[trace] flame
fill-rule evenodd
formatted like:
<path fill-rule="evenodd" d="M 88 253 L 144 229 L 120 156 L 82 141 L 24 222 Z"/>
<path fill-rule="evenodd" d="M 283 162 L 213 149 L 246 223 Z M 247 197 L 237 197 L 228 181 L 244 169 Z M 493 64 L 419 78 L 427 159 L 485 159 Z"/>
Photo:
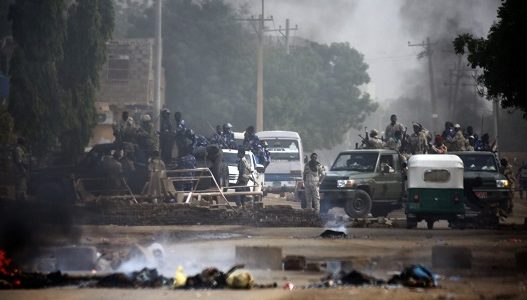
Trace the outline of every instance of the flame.
<path fill-rule="evenodd" d="M 5 251 L 1 249 L 0 250 L 0 274 L 7 275 L 9 275 L 13 273 L 9 271 L 10 266 L 12 262 L 12 259 L 7 258 L 7 255 Z"/>

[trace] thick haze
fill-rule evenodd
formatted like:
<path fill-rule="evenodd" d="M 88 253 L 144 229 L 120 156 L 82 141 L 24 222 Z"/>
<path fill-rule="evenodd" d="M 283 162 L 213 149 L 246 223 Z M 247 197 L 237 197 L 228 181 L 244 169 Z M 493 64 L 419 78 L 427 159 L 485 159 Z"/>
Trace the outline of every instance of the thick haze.
<path fill-rule="evenodd" d="M 422 49 L 418 47 L 408 47 L 408 42 L 421 43 L 428 35 L 432 39 L 444 37 L 447 32 L 453 39 L 458 32 L 450 29 L 461 28 L 480 36 L 485 36 L 490 26 L 495 19 L 499 1 L 491 0 L 466 0 L 462 1 L 446 0 L 442 1 L 432 0 L 416 0 L 412 1 L 394 0 L 286 0 L 265 0 L 265 16 L 273 16 L 275 22 L 267 22 L 265 26 L 271 28 L 285 27 L 285 19 L 289 17 L 292 27 L 298 23 L 299 31 L 293 31 L 291 35 L 310 39 L 321 43 L 346 42 L 365 55 L 365 60 L 370 66 L 369 73 L 371 77 L 371 94 L 378 100 L 393 99 L 405 95 L 404 88 L 408 74 L 426 68 L 426 60 L 417 60 L 416 56 Z M 261 0 L 230 0 L 235 5 L 248 4 L 250 13 L 256 16 L 260 14 Z M 456 23 L 455 27 L 450 25 Z"/>

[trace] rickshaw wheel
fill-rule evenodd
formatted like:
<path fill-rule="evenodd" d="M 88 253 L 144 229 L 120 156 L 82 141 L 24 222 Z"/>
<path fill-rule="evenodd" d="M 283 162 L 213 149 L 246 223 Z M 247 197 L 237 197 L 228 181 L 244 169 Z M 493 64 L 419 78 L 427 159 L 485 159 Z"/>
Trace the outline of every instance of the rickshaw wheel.
<path fill-rule="evenodd" d="M 372 202 L 370 197 L 367 192 L 360 190 L 356 190 L 355 198 L 348 199 L 345 206 L 345 210 L 348 215 L 352 218 L 361 218 L 366 217 L 370 211 L 372 206 Z"/>
<path fill-rule="evenodd" d="M 433 229 L 434 224 L 434 220 L 426 220 L 427 226 L 427 227 L 429 230 Z"/>

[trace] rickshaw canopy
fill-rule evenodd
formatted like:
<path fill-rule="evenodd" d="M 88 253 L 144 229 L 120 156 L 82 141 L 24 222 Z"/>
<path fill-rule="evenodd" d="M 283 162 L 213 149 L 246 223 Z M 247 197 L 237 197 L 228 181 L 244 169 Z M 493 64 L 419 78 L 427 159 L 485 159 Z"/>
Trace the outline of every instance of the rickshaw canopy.
<path fill-rule="evenodd" d="M 463 177 L 464 169 L 463 162 L 457 155 L 441 154 L 419 154 L 417 155 L 412 155 L 408 161 L 408 170 L 407 174 L 408 182 L 408 188 L 423 188 L 446 189 L 463 189 Z"/>

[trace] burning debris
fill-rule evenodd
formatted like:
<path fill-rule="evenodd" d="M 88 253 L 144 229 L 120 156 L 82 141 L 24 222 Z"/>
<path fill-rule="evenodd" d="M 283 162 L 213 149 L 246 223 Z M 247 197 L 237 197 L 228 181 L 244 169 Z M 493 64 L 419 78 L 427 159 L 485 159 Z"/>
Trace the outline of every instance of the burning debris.
<path fill-rule="evenodd" d="M 326 230 L 320 234 L 320 237 L 325 238 L 339 239 L 343 239 L 347 238 L 347 234 L 345 232 L 329 229 Z"/>

